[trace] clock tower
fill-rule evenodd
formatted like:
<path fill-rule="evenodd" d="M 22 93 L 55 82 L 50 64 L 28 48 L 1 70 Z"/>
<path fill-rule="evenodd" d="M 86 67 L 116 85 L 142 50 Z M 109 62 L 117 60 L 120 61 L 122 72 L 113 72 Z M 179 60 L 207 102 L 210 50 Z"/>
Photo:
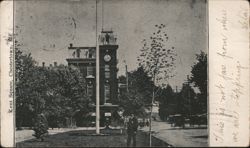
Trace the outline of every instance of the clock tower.
<path fill-rule="evenodd" d="M 118 98 L 118 88 L 117 71 L 118 73 L 117 64 L 117 52 L 118 46 L 116 42 L 117 38 L 113 33 L 113 31 L 102 31 L 99 37 L 99 60 L 100 64 L 99 75 L 99 83 L 100 89 L 99 87 L 100 97 L 100 105 L 105 105 L 105 106 L 114 104 L 114 103 Z M 96 98 L 95 91 L 95 85 L 96 87 L 95 80 L 96 76 L 95 73 L 96 59 L 95 61 L 96 55 L 96 47 L 74 47 L 71 43 L 69 48 L 68 46 L 69 58 L 66 59 L 70 67 L 72 65 L 79 68 L 83 75 L 86 79 L 87 85 L 87 93 L 95 103 Z"/>
<path fill-rule="evenodd" d="M 99 56 L 100 66 L 100 103 L 101 105 L 110 104 L 116 100 L 118 96 L 117 94 L 118 90 L 118 86 L 117 73 L 118 69 L 117 68 L 117 52 L 118 46 L 116 43 L 116 38 L 112 31 L 102 31 L 100 36 L 99 39 L 99 48 L 100 52 Z"/>
<path fill-rule="evenodd" d="M 99 43 L 99 57 L 97 57 L 96 52 L 97 47 L 76 47 L 71 44 L 68 48 L 68 56 L 67 61 L 69 66 L 78 67 L 86 81 L 86 94 L 91 98 L 93 103 L 97 102 L 96 101 L 96 58 L 99 58 L 99 76 L 100 110 L 100 124 L 103 126 L 107 117 L 112 117 L 113 113 L 117 110 L 118 106 L 115 102 L 118 98 L 118 88 L 117 71 L 118 73 L 117 64 L 117 52 L 118 46 L 116 42 L 117 38 L 113 33 L 113 31 L 102 31 L 98 39 Z M 92 108 L 92 112 L 95 113 L 95 108 Z M 82 120 L 79 124 L 83 122 Z"/>

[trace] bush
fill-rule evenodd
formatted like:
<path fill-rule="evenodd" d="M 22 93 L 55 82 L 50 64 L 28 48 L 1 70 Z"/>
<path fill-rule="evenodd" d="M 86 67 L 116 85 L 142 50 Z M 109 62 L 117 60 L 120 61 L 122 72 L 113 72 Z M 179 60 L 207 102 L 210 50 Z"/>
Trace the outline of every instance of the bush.
<path fill-rule="evenodd" d="M 44 140 L 44 136 L 48 134 L 48 123 L 46 118 L 43 114 L 39 114 L 36 119 L 34 129 L 33 129 L 35 133 L 36 134 L 32 135 L 38 139 L 41 139 L 42 142 Z"/>

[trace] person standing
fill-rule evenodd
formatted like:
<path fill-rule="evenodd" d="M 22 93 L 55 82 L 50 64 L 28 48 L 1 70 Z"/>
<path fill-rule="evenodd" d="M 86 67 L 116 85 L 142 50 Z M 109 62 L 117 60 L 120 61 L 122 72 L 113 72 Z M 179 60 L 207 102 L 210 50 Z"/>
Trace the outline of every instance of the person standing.
<path fill-rule="evenodd" d="M 135 117 L 133 113 L 132 112 L 131 117 L 128 122 L 127 129 L 128 138 L 127 139 L 127 147 L 129 147 L 131 143 L 131 139 L 133 139 L 133 147 L 137 146 L 136 145 L 136 137 L 138 125 L 138 121 L 136 117 Z"/>

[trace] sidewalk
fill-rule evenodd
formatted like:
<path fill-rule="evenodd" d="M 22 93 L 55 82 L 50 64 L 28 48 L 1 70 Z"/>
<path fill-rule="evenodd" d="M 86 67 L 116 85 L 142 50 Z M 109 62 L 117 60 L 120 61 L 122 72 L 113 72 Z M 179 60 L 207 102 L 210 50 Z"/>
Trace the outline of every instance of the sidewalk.
<path fill-rule="evenodd" d="M 164 141 L 165 142 L 175 147 L 207 147 L 208 145 L 208 138 L 207 129 L 205 128 L 197 128 L 199 127 L 193 128 L 188 128 L 184 129 L 176 127 L 171 127 L 171 125 L 165 122 L 159 121 L 152 121 L 152 126 L 153 136 Z M 145 127 L 143 128 L 139 129 L 146 132 L 150 131 L 149 130 L 149 127 Z"/>
<path fill-rule="evenodd" d="M 175 147 L 184 147 L 182 146 L 189 147 L 206 147 L 208 146 L 207 129 L 203 128 L 188 128 L 184 129 L 176 127 L 171 127 L 171 125 L 166 123 L 167 122 L 156 121 L 152 121 L 152 126 L 153 136 Z M 71 131 L 89 130 L 93 130 L 96 128 L 92 127 L 86 128 L 87 127 L 82 127 L 80 128 L 60 128 L 49 129 L 49 135 L 53 135 L 62 134 Z M 34 139 L 35 138 L 31 135 L 35 132 L 32 130 L 19 130 L 21 131 L 16 131 L 16 143 L 32 139 Z M 147 133 L 149 131 L 149 127 L 145 127 L 144 128 L 140 128 L 138 129 Z M 72 138 L 72 136 L 68 137 L 66 135 L 67 139 L 66 138 L 65 141 L 70 140 L 67 138 Z M 123 138 L 125 141 L 121 143 L 126 143 L 126 136 L 124 135 L 125 137 Z"/>
<path fill-rule="evenodd" d="M 34 133 L 34 131 L 29 129 L 24 129 L 26 130 L 17 130 L 15 134 L 16 136 L 16 142 L 21 142 L 27 140 L 33 139 L 36 137 L 32 136 Z M 52 131 L 51 127 L 48 131 L 50 136 L 51 135 L 52 135 L 65 132 L 77 130 L 93 130 L 96 128 L 94 127 L 79 127 L 77 128 L 54 128 Z M 103 127 L 99 128 L 102 129 L 103 129 Z"/>

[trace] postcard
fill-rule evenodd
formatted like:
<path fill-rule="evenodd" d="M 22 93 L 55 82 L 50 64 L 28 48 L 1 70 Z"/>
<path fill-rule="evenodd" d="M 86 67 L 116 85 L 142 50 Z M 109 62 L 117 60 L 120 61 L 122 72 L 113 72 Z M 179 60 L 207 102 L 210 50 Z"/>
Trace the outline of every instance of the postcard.
<path fill-rule="evenodd" d="M 244 0 L 133 0 L 7 0 L 0 3 L 1 63 L 1 146 L 6 147 L 150 147 L 197 147 L 220 146 L 249 146 L 249 66 L 249 2 Z"/>

